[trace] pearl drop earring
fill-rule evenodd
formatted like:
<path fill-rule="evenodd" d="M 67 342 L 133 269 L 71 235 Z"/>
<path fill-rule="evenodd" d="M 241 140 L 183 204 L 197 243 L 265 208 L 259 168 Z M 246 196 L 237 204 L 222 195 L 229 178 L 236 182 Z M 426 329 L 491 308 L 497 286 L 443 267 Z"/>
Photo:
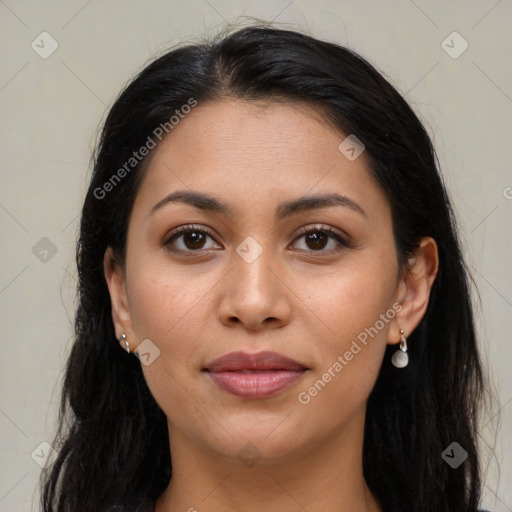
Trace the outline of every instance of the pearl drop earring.
<path fill-rule="evenodd" d="M 126 349 L 127 352 L 130 353 L 130 345 L 127 339 L 126 340 L 126 335 L 124 332 L 121 336 L 120 341 L 122 342 L 124 341 Z"/>
<path fill-rule="evenodd" d="M 407 343 L 406 338 L 404 335 L 404 331 L 400 328 L 400 346 L 398 350 L 396 350 L 392 356 L 391 361 L 394 366 L 398 368 L 403 368 L 408 365 L 409 359 L 407 352 Z"/>

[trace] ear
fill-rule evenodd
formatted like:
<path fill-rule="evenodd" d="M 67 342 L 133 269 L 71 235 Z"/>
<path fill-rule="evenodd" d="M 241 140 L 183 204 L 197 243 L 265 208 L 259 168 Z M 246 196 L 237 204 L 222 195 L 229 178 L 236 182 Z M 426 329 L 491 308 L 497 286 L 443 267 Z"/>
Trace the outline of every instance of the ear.
<path fill-rule="evenodd" d="M 116 338 L 119 340 L 122 334 L 126 333 L 126 340 L 129 341 L 132 353 L 136 347 L 135 333 L 133 327 L 130 308 L 126 291 L 126 282 L 124 269 L 116 260 L 112 248 L 109 246 L 105 252 L 103 265 L 104 267 L 104 274 L 110 294 L 112 314 L 112 320 L 115 328 Z M 124 343 L 120 343 L 123 349 L 126 349 Z"/>
<path fill-rule="evenodd" d="M 397 289 L 396 300 L 401 306 L 388 332 L 387 344 L 397 344 L 400 340 L 400 329 L 404 330 L 404 334 L 407 338 L 418 325 L 426 312 L 432 286 L 437 275 L 439 265 L 437 244 L 432 237 L 423 237 L 414 256 L 408 260 L 408 267 L 400 281 Z"/>

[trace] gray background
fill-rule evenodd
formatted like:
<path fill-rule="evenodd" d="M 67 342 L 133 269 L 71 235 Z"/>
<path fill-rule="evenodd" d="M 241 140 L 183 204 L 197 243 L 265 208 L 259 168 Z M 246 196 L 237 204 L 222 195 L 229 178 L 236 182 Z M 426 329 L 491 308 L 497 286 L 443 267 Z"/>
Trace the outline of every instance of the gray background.
<path fill-rule="evenodd" d="M 0 102 L 1 142 L 0 237 L 3 257 L 0 269 L 0 312 L 2 325 L 0 370 L 0 512 L 38 510 L 36 482 L 49 450 L 43 443 L 52 440 L 64 362 L 71 344 L 75 286 L 74 248 L 79 214 L 87 182 L 90 157 L 101 120 L 123 85 L 150 59 L 173 44 L 211 33 L 242 15 L 278 21 L 283 27 L 308 31 L 311 35 L 347 45 L 359 52 L 383 72 L 412 105 L 432 135 L 460 223 L 467 260 L 482 299 L 477 306 L 478 327 L 497 398 L 488 417 L 483 419 L 480 438 L 483 450 L 486 485 L 484 505 L 495 512 L 512 511 L 512 427 L 512 376 L 509 370 L 512 305 L 511 257 L 512 253 L 512 218 L 511 127 L 512 94 L 511 37 L 512 4 L 510 0 L 434 1 L 391 0 L 380 2 L 361 1 L 247 0 L 108 1 L 90 0 L 31 2 L 20 0 L 0 0 Z M 488 449 L 496 443 L 494 457 Z M 59 45 L 50 56 L 52 45 Z"/>

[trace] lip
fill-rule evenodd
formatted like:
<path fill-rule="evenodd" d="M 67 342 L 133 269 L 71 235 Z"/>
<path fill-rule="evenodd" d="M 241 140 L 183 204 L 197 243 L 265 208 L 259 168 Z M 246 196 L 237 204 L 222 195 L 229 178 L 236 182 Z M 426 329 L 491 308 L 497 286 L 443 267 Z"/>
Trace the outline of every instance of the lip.
<path fill-rule="evenodd" d="M 229 371 L 258 370 L 262 371 L 267 370 L 282 370 L 297 371 L 307 369 L 304 365 L 288 357 L 273 351 L 261 351 L 256 353 L 252 353 L 241 351 L 228 353 L 222 356 L 209 363 L 205 369 L 210 372 L 216 373 L 220 372 Z"/>
<path fill-rule="evenodd" d="M 309 369 L 300 363 L 281 354 L 270 351 L 263 351 L 258 353 L 238 352 L 228 353 L 214 360 L 204 369 L 215 384 L 220 388 L 232 394 L 246 398 L 257 399 L 273 396 L 290 387 L 298 381 Z"/>

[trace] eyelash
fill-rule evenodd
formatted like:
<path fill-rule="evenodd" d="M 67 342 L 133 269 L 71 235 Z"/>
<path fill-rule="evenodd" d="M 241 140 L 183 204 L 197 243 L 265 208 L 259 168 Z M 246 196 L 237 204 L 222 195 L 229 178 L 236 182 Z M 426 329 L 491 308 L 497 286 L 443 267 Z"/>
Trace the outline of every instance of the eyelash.
<path fill-rule="evenodd" d="M 298 235 L 294 242 L 298 239 L 311 233 L 319 233 L 327 235 L 329 238 L 333 238 L 343 246 L 343 248 L 323 250 L 307 250 L 307 252 L 314 253 L 321 253 L 330 254 L 339 252 L 345 248 L 351 248 L 353 245 L 350 240 L 339 233 L 329 226 L 324 226 L 320 227 L 316 226 L 310 226 L 306 227 L 300 228 Z M 173 252 L 190 253 L 201 252 L 201 249 L 193 250 L 176 249 L 171 247 L 171 242 L 176 239 L 181 235 L 193 232 L 207 234 L 210 238 L 214 239 L 213 233 L 208 229 L 201 227 L 192 225 L 180 226 L 175 230 L 163 241 L 162 246 Z"/>

